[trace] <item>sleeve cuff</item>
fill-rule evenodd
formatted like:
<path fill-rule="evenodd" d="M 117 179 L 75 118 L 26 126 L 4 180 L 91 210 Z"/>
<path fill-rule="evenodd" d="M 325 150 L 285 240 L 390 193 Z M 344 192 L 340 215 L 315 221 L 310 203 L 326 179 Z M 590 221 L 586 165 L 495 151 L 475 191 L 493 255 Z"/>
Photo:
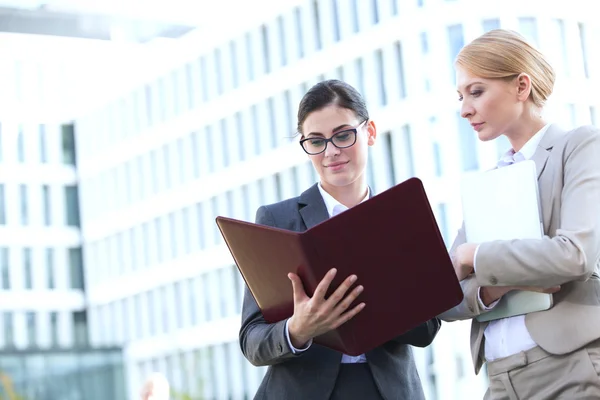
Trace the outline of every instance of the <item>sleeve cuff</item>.
<path fill-rule="evenodd" d="M 479 287 L 477 293 L 477 297 L 479 304 L 481 308 L 487 311 L 491 310 L 498 304 L 499 300 L 499 299 L 495 301 L 488 306 L 485 305 L 482 300 L 480 295 L 481 287 Z"/>
<path fill-rule="evenodd" d="M 290 339 L 289 335 L 288 324 L 289 320 L 290 319 L 286 320 L 284 331 L 285 329 L 285 334 L 288 345 L 291 350 L 293 354 L 298 354 L 303 352 L 309 349 L 312 344 L 313 340 L 312 339 L 308 342 L 304 348 L 298 349 L 293 346 Z"/>

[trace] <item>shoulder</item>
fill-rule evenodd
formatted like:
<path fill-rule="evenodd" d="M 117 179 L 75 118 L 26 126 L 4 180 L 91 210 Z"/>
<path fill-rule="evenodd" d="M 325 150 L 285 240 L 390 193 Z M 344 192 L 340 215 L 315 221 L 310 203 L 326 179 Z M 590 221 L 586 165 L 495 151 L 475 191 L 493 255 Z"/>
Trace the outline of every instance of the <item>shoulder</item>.
<path fill-rule="evenodd" d="M 573 148 L 589 142 L 592 142 L 600 140 L 600 128 L 590 125 L 584 125 L 571 130 L 567 132 L 564 138 L 565 140 L 565 147 Z"/>
<path fill-rule="evenodd" d="M 293 218 L 298 213 L 299 205 L 299 197 L 295 197 L 278 202 L 261 206 L 257 209 L 256 216 L 256 223 L 278 227 L 285 224 L 286 222 Z"/>

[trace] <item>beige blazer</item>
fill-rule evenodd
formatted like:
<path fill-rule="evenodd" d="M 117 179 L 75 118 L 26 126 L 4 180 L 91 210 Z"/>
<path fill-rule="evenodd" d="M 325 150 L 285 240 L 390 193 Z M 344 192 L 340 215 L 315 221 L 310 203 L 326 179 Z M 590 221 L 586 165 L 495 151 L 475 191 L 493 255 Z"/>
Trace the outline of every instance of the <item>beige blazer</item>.
<path fill-rule="evenodd" d="M 534 341 L 547 352 L 558 355 L 569 353 L 582 347 L 600 337 L 600 280 L 599 275 L 600 245 L 600 129 L 587 125 L 566 133 L 555 125 L 551 125 L 539 144 L 532 158 L 536 164 L 545 237 L 540 240 L 520 240 L 487 242 L 480 245 L 476 260 L 476 274 L 462 281 L 464 301 L 439 317 L 446 321 L 470 319 L 484 312 L 478 301 L 478 288 L 484 286 L 526 286 L 549 287 L 561 285 L 561 290 L 554 294 L 554 306 L 546 311 L 528 314 L 525 319 L 526 326 Z M 484 363 L 483 351 L 484 331 L 488 324 L 473 319 L 471 329 L 471 350 L 476 374 Z M 465 242 L 465 232 L 461 227 L 450 251 L 453 257 L 456 247 Z"/>

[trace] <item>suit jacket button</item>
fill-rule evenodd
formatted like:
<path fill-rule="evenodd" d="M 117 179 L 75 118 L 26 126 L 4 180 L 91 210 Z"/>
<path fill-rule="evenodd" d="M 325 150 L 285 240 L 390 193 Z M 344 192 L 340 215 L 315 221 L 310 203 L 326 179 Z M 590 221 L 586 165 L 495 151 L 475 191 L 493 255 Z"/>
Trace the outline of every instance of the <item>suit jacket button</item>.
<path fill-rule="evenodd" d="M 497 285 L 498 281 L 496 277 L 495 276 L 491 276 L 490 279 L 491 284 L 493 285 Z"/>

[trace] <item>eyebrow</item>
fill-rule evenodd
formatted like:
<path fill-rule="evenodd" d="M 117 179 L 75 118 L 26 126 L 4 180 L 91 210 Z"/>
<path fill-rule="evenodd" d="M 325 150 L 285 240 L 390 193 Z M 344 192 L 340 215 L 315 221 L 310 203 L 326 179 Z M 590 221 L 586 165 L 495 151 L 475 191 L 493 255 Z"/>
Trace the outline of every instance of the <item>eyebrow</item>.
<path fill-rule="evenodd" d="M 485 83 L 480 81 L 477 81 L 470 83 L 463 88 L 467 91 L 468 91 L 471 86 L 478 84 L 483 84 Z M 456 91 L 460 93 L 460 90 L 456 89 L 458 90 Z"/>
<path fill-rule="evenodd" d="M 342 129 L 347 127 L 351 127 L 351 125 L 347 124 L 343 124 L 339 126 L 333 129 L 332 128 L 332 133 L 334 133 Z M 311 132 L 306 135 L 307 136 L 314 135 L 321 136 L 325 136 L 321 133 L 317 132 Z"/>

